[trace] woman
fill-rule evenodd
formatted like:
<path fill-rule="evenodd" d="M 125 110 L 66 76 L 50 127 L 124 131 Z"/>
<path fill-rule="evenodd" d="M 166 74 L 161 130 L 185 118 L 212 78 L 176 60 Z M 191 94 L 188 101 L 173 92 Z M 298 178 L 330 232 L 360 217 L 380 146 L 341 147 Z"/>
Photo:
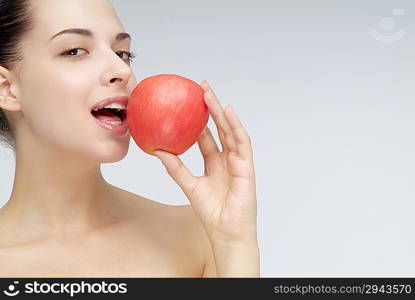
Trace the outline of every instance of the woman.
<path fill-rule="evenodd" d="M 156 154 L 170 175 L 182 189 L 190 201 L 190 205 L 174 206 L 162 204 L 118 188 L 105 181 L 100 170 L 101 163 L 115 162 L 124 158 L 128 150 L 131 134 L 118 136 L 98 126 L 91 114 L 91 107 L 105 98 L 120 95 L 129 95 L 137 83 L 131 69 L 130 40 L 110 3 L 104 0 L 0 0 L 0 134 L 15 153 L 16 164 L 14 184 L 9 200 L 0 211 L 0 277 L 259 277 L 259 255 L 257 239 L 255 178 L 250 138 L 230 107 L 224 110 L 206 81 L 201 83 L 206 103 L 218 130 L 222 147 L 221 152 L 207 127 L 200 136 L 198 143 L 205 165 L 205 175 L 200 177 L 193 176 L 176 155 L 161 151 Z"/>

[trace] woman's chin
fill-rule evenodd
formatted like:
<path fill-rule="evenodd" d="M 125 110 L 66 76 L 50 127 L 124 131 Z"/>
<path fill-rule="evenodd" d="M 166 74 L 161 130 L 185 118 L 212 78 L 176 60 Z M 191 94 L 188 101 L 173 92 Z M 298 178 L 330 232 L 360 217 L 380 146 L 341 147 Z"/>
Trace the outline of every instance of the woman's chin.
<path fill-rule="evenodd" d="M 128 152 L 129 148 L 129 142 L 125 143 L 118 143 L 110 145 L 104 146 L 104 148 L 99 150 L 99 154 L 96 155 L 95 159 L 100 161 L 102 163 L 111 163 L 120 161 L 125 158 Z"/>

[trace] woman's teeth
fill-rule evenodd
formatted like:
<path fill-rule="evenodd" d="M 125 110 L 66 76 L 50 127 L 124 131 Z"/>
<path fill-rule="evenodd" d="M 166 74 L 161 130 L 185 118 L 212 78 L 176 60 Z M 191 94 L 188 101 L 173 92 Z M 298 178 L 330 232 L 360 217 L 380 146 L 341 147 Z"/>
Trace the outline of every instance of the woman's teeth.
<path fill-rule="evenodd" d="M 106 123 L 113 125 L 120 125 L 124 122 L 119 121 L 115 121 L 105 120 L 101 122 Z"/>
<path fill-rule="evenodd" d="M 110 108 L 115 109 L 119 111 L 121 110 L 125 110 L 126 109 L 125 105 L 118 103 L 112 103 L 110 104 L 105 106 L 101 108 L 94 109 L 94 111 L 98 111 L 100 109 L 106 108 Z"/>

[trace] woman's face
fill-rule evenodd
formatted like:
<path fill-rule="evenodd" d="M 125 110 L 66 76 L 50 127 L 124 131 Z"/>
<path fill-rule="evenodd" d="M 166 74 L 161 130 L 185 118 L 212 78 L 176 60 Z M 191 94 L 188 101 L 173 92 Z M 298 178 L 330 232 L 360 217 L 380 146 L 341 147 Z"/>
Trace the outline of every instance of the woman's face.
<path fill-rule="evenodd" d="M 23 60 L 18 71 L 18 99 L 21 103 L 21 112 L 17 127 L 17 149 L 21 143 L 24 148 L 53 150 L 57 153 L 69 153 L 100 162 L 111 162 L 121 160 L 127 153 L 131 135 L 117 136 L 99 126 L 90 112 L 93 105 L 108 97 L 116 95 L 130 95 L 137 82 L 131 70 L 128 54 L 121 51 L 130 51 L 130 39 L 123 34 L 121 39 L 116 39 L 117 34 L 126 32 L 108 0 L 31 0 L 34 5 L 34 27 L 30 35 L 22 41 Z M 91 35 L 72 33 L 57 34 L 64 30 L 75 28 L 89 30 Z M 71 48 L 82 48 L 75 50 Z"/>

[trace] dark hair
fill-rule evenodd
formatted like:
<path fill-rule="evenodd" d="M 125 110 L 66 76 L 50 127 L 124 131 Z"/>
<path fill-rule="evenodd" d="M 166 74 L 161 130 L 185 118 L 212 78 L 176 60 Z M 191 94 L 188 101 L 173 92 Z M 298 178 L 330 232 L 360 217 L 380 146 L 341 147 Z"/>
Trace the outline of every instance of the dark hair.
<path fill-rule="evenodd" d="M 0 0 L 0 66 L 1 66 L 9 70 L 15 69 L 20 61 L 22 60 L 21 41 L 26 34 L 31 30 L 33 24 L 31 16 L 31 0 Z M 4 111 L 0 107 L 0 142 L 1 142 L 15 150 L 15 137 L 9 121 Z"/>

